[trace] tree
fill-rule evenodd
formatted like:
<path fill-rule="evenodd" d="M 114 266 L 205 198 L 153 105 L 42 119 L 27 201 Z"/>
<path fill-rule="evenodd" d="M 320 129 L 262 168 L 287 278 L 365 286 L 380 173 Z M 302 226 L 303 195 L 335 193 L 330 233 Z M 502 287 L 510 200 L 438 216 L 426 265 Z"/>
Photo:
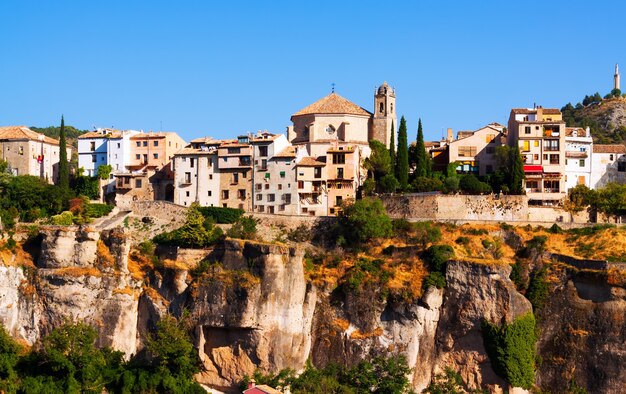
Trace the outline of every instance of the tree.
<path fill-rule="evenodd" d="M 399 184 L 395 177 L 391 174 L 387 174 L 381 178 L 378 182 L 378 186 L 380 191 L 384 193 L 392 193 L 396 191 L 399 186 Z"/>
<path fill-rule="evenodd" d="M 379 179 L 391 172 L 392 169 L 390 156 L 389 152 L 384 144 L 375 140 L 371 140 L 369 144 L 371 151 L 370 156 L 364 160 L 364 167 L 373 173 L 375 181 Z"/>
<path fill-rule="evenodd" d="M 112 166 L 110 165 L 100 165 L 98 168 L 97 173 L 97 177 L 102 180 L 108 180 L 112 171 Z"/>
<path fill-rule="evenodd" d="M 392 122 L 391 129 L 390 146 L 389 153 L 391 165 L 391 170 L 395 169 L 396 156 L 395 139 L 395 128 L 393 120 Z"/>
<path fill-rule="evenodd" d="M 16 392 L 18 376 L 16 369 L 19 360 L 18 356 L 22 349 L 6 330 L 2 324 L 0 324 L 0 392 Z"/>
<path fill-rule="evenodd" d="M 59 137 L 59 159 L 58 172 L 59 176 L 58 180 L 58 184 L 62 189 L 67 190 L 69 189 L 69 164 L 67 156 L 67 145 L 65 131 L 64 121 L 64 117 L 62 115 Z"/>
<path fill-rule="evenodd" d="M 175 375 L 191 379 L 193 375 L 199 371 L 199 358 L 195 349 L 191 342 L 188 334 L 181 323 L 171 316 L 166 316 L 157 323 L 157 331 L 148 338 L 147 345 L 147 349 L 154 358 L 153 365 L 158 369 L 164 369 Z"/>
<path fill-rule="evenodd" d="M 620 97 L 621 95 L 622 94 L 620 89 L 613 89 L 610 94 L 613 97 Z"/>
<path fill-rule="evenodd" d="M 400 190 L 406 190 L 408 186 L 408 174 L 409 170 L 408 157 L 408 142 L 406 120 L 402 115 L 398 135 L 398 143 L 396 160 L 395 175 L 400 185 Z"/>
<path fill-rule="evenodd" d="M 513 194 L 518 195 L 524 194 L 523 185 L 524 176 L 524 172 L 523 163 L 518 145 L 516 144 L 510 151 L 510 160 L 509 160 L 511 168 L 510 173 L 509 191 Z"/>
<path fill-rule="evenodd" d="M 392 235 L 392 223 L 384 208 L 380 199 L 368 197 L 357 201 L 352 204 L 345 206 L 340 215 L 340 219 L 341 227 L 344 238 L 353 244 L 360 244 L 374 238 L 384 238 Z"/>
<path fill-rule="evenodd" d="M 429 159 L 425 148 L 423 131 L 422 126 L 421 117 L 418 122 L 418 126 L 415 155 L 416 154 L 415 160 L 416 168 L 414 174 L 417 177 L 424 177 L 428 176 L 430 172 L 429 165 Z"/>

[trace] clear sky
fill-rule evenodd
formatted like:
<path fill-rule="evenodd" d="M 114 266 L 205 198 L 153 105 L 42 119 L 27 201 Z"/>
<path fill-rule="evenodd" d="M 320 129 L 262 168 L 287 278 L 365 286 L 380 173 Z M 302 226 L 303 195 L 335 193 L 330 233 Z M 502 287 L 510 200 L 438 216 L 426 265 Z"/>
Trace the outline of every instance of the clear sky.
<path fill-rule="evenodd" d="M 581 101 L 584 95 L 598 91 L 603 95 L 611 90 L 615 63 L 621 63 L 626 74 L 625 1 L 266 1 L 56 1 L 0 0 L 0 125 L 48 126 L 59 123 L 63 113 L 67 123 L 79 128 L 106 127 L 160 130 L 176 131 L 186 140 L 205 135 L 222 138 L 257 130 L 284 132 L 292 113 L 328 94 L 334 81 L 338 93 L 372 112 L 374 87 L 386 81 L 396 88 L 398 114 L 404 114 L 409 124 L 409 139 L 413 141 L 418 119 L 422 117 L 427 139 L 438 139 L 447 126 L 457 130 L 475 129 L 494 120 L 505 124 L 511 108 L 538 105 L 559 108 L 568 102 Z"/>

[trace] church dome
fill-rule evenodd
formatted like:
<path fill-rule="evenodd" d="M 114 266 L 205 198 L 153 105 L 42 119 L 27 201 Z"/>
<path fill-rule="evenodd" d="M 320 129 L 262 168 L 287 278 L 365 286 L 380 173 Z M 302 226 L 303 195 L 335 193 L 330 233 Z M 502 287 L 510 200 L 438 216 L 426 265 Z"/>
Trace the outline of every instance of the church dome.
<path fill-rule="evenodd" d="M 377 93 L 377 95 L 384 95 L 388 93 L 388 92 L 393 94 L 393 89 L 388 85 L 386 81 L 378 88 Z"/>

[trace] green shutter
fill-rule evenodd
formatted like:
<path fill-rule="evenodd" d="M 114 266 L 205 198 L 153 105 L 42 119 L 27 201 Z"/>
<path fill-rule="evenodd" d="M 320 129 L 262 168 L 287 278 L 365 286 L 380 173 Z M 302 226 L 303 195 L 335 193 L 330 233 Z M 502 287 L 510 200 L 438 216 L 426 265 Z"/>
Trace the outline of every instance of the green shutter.
<path fill-rule="evenodd" d="M 266 179 L 269 179 L 270 177 L 270 173 L 266 173 L 265 176 Z"/>

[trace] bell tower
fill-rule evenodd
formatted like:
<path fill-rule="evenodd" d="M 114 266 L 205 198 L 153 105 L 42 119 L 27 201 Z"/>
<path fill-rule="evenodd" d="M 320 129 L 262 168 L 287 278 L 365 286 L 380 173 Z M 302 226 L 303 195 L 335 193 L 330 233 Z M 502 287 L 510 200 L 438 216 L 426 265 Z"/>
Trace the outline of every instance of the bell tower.
<path fill-rule="evenodd" d="M 395 90 L 386 83 L 385 81 L 383 84 L 376 89 L 375 96 L 373 123 L 370 135 L 370 140 L 372 139 L 380 141 L 389 147 L 390 143 L 392 123 L 394 128 L 398 128 L 396 113 L 396 101 Z"/>
<path fill-rule="evenodd" d="M 618 65 L 617 63 L 615 67 L 614 82 L 614 89 L 616 89 L 620 90 L 620 78 Z"/>

